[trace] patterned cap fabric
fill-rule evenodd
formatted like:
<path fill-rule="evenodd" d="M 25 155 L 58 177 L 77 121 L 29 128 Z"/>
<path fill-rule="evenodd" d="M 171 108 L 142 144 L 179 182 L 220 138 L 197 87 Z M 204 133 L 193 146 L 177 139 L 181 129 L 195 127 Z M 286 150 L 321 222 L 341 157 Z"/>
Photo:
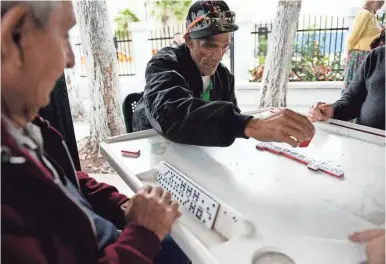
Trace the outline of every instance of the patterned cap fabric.
<path fill-rule="evenodd" d="M 196 19 L 201 16 L 206 14 L 209 12 L 216 12 L 222 15 L 226 11 L 230 11 L 228 5 L 223 1 L 208 1 L 198 0 L 190 7 L 186 21 L 186 27 L 188 28 L 191 23 Z M 203 38 L 223 33 L 236 31 L 239 27 L 235 24 L 231 23 L 226 24 L 221 24 L 221 26 L 217 26 L 208 24 L 206 20 L 202 20 L 195 25 L 195 26 L 191 28 L 190 33 L 190 38 L 195 39 Z"/>

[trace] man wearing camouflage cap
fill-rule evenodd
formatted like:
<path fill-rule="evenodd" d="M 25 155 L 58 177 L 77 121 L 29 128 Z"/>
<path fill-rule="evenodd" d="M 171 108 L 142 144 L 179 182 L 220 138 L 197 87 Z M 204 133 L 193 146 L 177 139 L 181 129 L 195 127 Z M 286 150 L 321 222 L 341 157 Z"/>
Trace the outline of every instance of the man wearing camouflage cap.
<path fill-rule="evenodd" d="M 235 22 L 235 14 L 224 1 L 197 1 L 190 7 L 186 22 L 185 44 L 180 45 L 176 48 L 166 47 L 155 54 L 148 64 L 146 71 L 146 84 L 143 97 L 139 102 L 135 110 L 133 120 L 133 131 L 139 131 L 153 128 L 159 133 L 172 141 L 185 144 L 207 146 L 229 146 L 238 138 L 245 138 L 252 137 L 261 141 L 285 142 L 295 147 L 301 142 L 311 139 L 315 129 L 306 117 L 287 109 L 281 110 L 267 118 L 254 118 L 250 116 L 241 114 L 236 102 L 234 76 L 220 61 L 231 43 L 231 33 L 239 29 Z"/>

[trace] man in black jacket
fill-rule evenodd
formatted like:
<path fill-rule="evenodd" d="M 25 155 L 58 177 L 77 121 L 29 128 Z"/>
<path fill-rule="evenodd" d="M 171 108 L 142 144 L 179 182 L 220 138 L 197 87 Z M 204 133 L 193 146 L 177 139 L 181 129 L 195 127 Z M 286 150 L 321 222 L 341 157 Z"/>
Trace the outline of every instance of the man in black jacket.
<path fill-rule="evenodd" d="M 268 141 L 285 142 L 295 147 L 301 142 L 310 139 L 314 132 L 314 126 L 305 117 L 287 109 L 282 110 L 267 118 L 259 119 L 241 114 L 237 104 L 234 88 L 234 77 L 220 61 L 230 45 L 230 34 L 238 29 L 235 20 L 235 13 L 231 11 L 224 1 L 196 1 L 190 8 L 187 19 L 187 32 L 185 36 L 185 44 L 175 48 L 166 47 L 155 54 L 148 64 L 146 71 L 146 85 L 143 97 L 139 102 L 135 110 L 133 120 L 133 130 L 138 131 L 154 128 L 158 133 L 175 142 L 186 144 L 206 146 L 229 146 L 238 138 L 245 138 L 252 137 L 261 141 Z"/>

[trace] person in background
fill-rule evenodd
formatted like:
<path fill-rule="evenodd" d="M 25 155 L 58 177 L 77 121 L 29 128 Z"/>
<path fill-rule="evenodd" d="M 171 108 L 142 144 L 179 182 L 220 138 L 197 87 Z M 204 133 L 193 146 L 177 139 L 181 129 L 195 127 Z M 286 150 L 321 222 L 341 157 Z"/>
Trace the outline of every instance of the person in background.
<path fill-rule="evenodd" d="M 373 40 L 373 42 L 371 44 L 371 48 L 372 50 L 378 47 L 381 47 L 385 45 L 385 28 L 383 28 L 381 33 L 380 36 Z"/>
<path fill-rule="evenodd" d="M 369 53 L 357 71 L 355 76 L 349 87 L 339 100 L 332 104 L 328 104 L 319 102 L 312 106 L 309 111 L 308 117 L 311 122 L 320 121 L 325 121 L 331 118 L 348 121 L 356 118 L 356 123 L 362 125 L 385 130 L 385 47 L 378 47 Z"/>
<path fill-rule="evenodd" d="M 229 146 L 238 138 L 254 138 L 261 141 L 268 141 L 285 142 L 296 148 L 300 142 L 311 139 L 314 132 L 314 126 L 304 116 L 287 109 L 281 110 L 266 118 L 254 118 L 248 115 L 243 115 L 237 105 L 234 76 L 220 61 L 230 45 L 231 33 L 239 29 L 235 22 L 235 15 L 224 1 L 204 1 L 200 0 L 193 3 L 189 10 L 186 21 L 187 31 L 185 35 L 185 43 L 175 48 L 166 47 L 156 53 L 147 65 L 146 74 L 146 84 L 143 96 L 138 103 L 133 116 L 133 131 L 139 131 L 154 128 L 158 133 L 172 141 L 185 144 L 207 146 Z"/>
<path fill-rule="evenodd" d="M 68 38 L 68 33 L 75 23 L 72 1 L 1 1 L 1 183 L 1 256 L 3 263 L 11 264 L 24 263 L 44 264 L 48 263 L 63 264 L 85 263 L 90 264 L 104 263 L 109 264 L 149 264 L 154 263 L 171 264 L 185 264 L 191 262 L 167 235 L 176 219 L 180 216 L 177 202 L 171 200 L 171 194 L 158 187 L 145 186 L 130 199 L 119 193 L 116 188 L 96 181 L 83 172 L 76 171 L 63 138 L 48 122 L 37 116 L 39 109 L 49 104 L 51 94 L 56 81 L 63 73 L 65 67 L 74 67 L 74 58 Z"/>
<path fill-rule="evenodd" d="M 184 44 L 184 40 L 183 37 L 181 33 L 176 33 L 173 38 L 173 41 L 170 47 L 175 48 L 182 44 L 183 42 Z"/>
<path fill-rule="evenodd" d="M 347 44 L 348 56 L 346 59 L 346 65 L 344 75 L 344 86 L 342 91 L 342 95 L 347 88 L 348 88 L 357 70 L 365 58 L 371 50 L 371 46 L 372 41 L 380 35 L 382 29 L 377 20 L 376 16 L 376 12 L 384 5 L 384 1 L 372 0 L 367 0 L 363 8 L 355 18 L 351 33 L 347 40 Z"/>
<path fill-rule="evenodd" d="M 359 124 L 373 127 L 385 130 L 385 48 L 382 46 L 372 50 L 359 68 L 352 82 L 347 90 L 338 101 L 333 104 L 327 104 L 319 102 L 310 108 L 308 117 L 312 122 L 319 121 L 325 121 L 331 118 L 335 118 L 347 121 L 356 118 Z M 367 243 L 366 250 L 367 260 L 367 264 L 385 264 L 385 229 L 377 229 L 375 230 L 366 230 L 354 233 L 349 235 L 349 239 L 358 243 Z"/>

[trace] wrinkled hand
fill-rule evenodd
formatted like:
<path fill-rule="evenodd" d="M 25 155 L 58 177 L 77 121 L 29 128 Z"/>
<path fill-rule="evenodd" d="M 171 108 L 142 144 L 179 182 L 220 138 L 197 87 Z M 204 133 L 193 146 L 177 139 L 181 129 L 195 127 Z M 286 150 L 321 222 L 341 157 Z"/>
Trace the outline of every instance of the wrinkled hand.
<path fill-rule="evenodd" d="M 332 105 L 333 104 L 327 104 L 320 102 L 318 102 L 318 103 L 314 105 L 309 109 L 308 118 L 311 122 L 321 121 L 325 121 L 333 117 L 334 115 L 334 109 Z"/>
<path fill-rule="evenodd" d="M 171 196 L 170 192 L 165 191 L 160 187 L 145 186 L 138 191 L 133 198 L 128 201 L 128 207 L 125 213 L 125 217 L 128 223 L 142 226 L 148 229 L 157 235 L 161 242 L 169 232 L 175 220 L 181 216 L 181 214 L 178 210 L 179 206 L 177 202 L 171 200 Z"/>
<path fill-rule="evenodd" d="M 372 230 L 367 230 L 360 232 L 355 232 L 349 236 L 350 240 L 361 243 L 367 243 L 365 252 L 367 257 L 368 264 L 385 264 L 385 229 L 374 229 Z"/>
<path fill-rule="evenodd" d="M 257 140 L 265 142 L 284 142 L 294 147 L 297 147 L 299 143 L 310 140 L 315 132 L 314 128 L 310 121 L 304 116 L 288 109 L 282 109 L 267 117 L 250 119 L 247 124 L 245 131 L 245 135 L 256 139 Z"/>
<path fill-rule="evenodd" d="M 128 200 L 122 204 L 121 205 L 120 207 L 122 211 L 126 212 L 129 208 L 131 204 L 130 200 Z"/>

